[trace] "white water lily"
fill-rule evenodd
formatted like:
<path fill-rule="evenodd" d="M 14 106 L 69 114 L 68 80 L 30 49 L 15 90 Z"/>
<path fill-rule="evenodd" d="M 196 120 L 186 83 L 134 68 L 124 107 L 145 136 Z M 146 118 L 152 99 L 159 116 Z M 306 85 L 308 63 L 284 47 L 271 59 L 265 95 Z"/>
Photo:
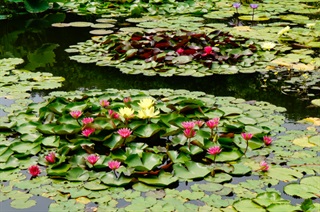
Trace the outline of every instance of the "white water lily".
<path fill-rule="evenodd" d="M 279 36 L 281 36 L 286 33 L 290 30 L 290 27 L 288 26 L 284 27 L 286 28 L 281 29 L 278 33 Z"/>
<path fill-rule="evenodd" d="M 269 50 L 269 51 L 275 47 L 277 45 L 275 43 L 271 42 L 265 42 L 261 44 L 261 48 L 265 50 Z"/>

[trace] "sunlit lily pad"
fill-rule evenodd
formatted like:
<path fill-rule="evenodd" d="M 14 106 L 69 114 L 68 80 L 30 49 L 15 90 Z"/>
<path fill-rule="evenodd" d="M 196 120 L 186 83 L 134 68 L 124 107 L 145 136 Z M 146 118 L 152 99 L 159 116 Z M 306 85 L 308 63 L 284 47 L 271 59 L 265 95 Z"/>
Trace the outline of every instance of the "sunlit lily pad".
<path fill-rule="evenodd" d="M 114 31 L 110 30 L 104 30 L 100 29 L 102 30 L 92 30 L 88 33 L 95 35 L 105 35 L 110 34 Z M 69 51 L 68 51 L 69 53 L 71 52 Z"/>
<path fill-rule="evenodd" d="M 78 21 L 80 22 L 71 22 L 68 24 L 72 27 L 90 27 L 94 24 L 93 23 L 89 22 L 82 22 Z"/>

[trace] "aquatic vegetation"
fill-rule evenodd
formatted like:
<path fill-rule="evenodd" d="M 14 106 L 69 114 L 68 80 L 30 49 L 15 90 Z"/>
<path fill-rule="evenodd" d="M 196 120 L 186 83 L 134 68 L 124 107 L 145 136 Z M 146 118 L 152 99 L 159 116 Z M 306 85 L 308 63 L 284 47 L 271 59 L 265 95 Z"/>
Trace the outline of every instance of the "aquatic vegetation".
<path fill-rule="evenodd" d="M 22 156 L 38 155 L 39 159 L 38 163 L 47 167 L 46 172 L 48 176 L 57 176 L 70 180 L 69 174 L 76 172 L 87 176 L 88 171 L 82 165 L 85 159 L 91 164 L 90 171 L 96 176 L 103 176 L 103 183 L 108 185 L 121 186 L 138 181 L 151 185 L 167 186 L 175 182 L 181 177 L 185 179 L 204 178 L 216 168 L 211 165 L 211 160 L 219 163 L 239 160 L 248 149 L 253 150 L 263 148 L 263 137 L 279 129 L 279 122 L 273 121 L 263 114 L 263 110 L 274 110 L 283 111 L 282 107 L 272 109 L 268 105 L 259 107 L 231 98 L 220 98 L 191 92 L 186 96 L 174 95 L 173 91 L 165 90 L 160 90 L 151 96 L 145 91 L 131 91 L 129 103 L 122 100 L 128 95 L 128 91 L 124 92 L 124 96 L 118 91 L 110 90 L 105 92 L 88 93 L 80 97 L 52 97 L 41 104 L 31 104 L 24 114 L 30 118 L 16 122 L 15 116 L 10 117 L 10 122 L 16 123 L 12 127 L 12 135 L 21 136 L 21 141 L 15 140 L 12 154 L 6 155 L 7 160 L 15 160 L 15 154 Z M 104 175 L 108 162 L 116 160 L 123 164 L 119 170 L 119 176 L 115 179 L 108 175 Z M 145 119 L 137 114 L 141 108 L 158 108 L 157 116 L 151 116 Z M 110 110 L 118 112 L 121 119 L 113 119 L 109 114 Z M 101 99 L 109 102 L 107 109 L 100 105 Z M 1 167 L 6 168 L 12 167 L 13 163 L 4 163 Z M 241 135 L 246 142 L 244 147 Z M 240 133 L 245 130 L 252 133 Z M 40 160 L 40 158 L 45 158 L 47 162 Z M 266 121 L 258 122 L 258 118 Z M 19 168 L 19 162 L 14 166 Z M 82 179 L 89 180 L 89 176 Z M 77 120 L 82 120 L 82 124 Z"/>
<path fill-rule="evenodd" d="M 196 76 L 207 76 L 216 73 L 226 73 L 236 71 L 244 67 L 252 66 L 258 60 L 258 46 L 247 39 L 236 38 L 229 34 L 217 30 L 208 34 L 182 31 L 162 33 L 162 32 L 143 33 L 139 32 L 114 34 L 110 36 L 95 38 L 84 43 L 79 43 L 79 45 L 74 45 L 65 51 L 73 53 L 78 53 L 79 55 L 70 56 L 70 58 L 82 63 L 94 62 L 100 66 L 114 66 L 120 69 L 120 71 L 130 74 L 135 74 L 142 73 L 149 76 L 157 74 L 164 76 L 178 75 L 183 76 L 189 75 Z M 226 72 L 221 70 L 222 66 L 226 68 Z"/>
<path fill-rule="evenodd" d="M 287 131 L 281 125 L 285 118 L 277 113 L 285 110 L 265 102 L 249 102 L 231 97 L 216 97 L 199 92 L 192 92 L 181 90 L 176 91 L 165 89 L 144 91 L 140 90 L 130 90 L 122 91 L 111 89 L 104 91 L 66 92 L 54 92 L 42 103 L 29 105 L 27 110 L 23 110 L 9 117 L 9 121 L 15 123 L 11 130 L 1 125 L 2 133 L 6 130 L 8 138 L 16 135 L 14 142 L 2 136 L 0 172 L 0 180 L 15 180 L 14 188 L 27 189 L 29 194 L 21 192 L 21 196 L 14 197 L 11 206 L 15 208 L 28 208 L 37 203 L 29 199 L 33 194 L 52 198 L 55 202 L 51 204 L 49 210 L 57 210 L 63 208 L 74 207 L 74 201 L 78 202 L 77 207 L 84 209 L 88 203 L 95 202 L 100 209 L 116 209 L 120 200 L 125 199 L 128 203 L 124 210 L 155 210 L 160 207 L 168 207 L 172 210 L 191 208 L 206 210 L 232 208 L 240 211 L 249 207 L 272 210 L 300 210 L 305 207 L 316 208 L 320 206 L 307 198 L 317 198 L 314 188 L 298 193 L 307 203 L 293 205 L 287 200 L 283 199 L 273 187 L 281 181 L 290 181 L 283 190 L 289 195 L 296 195 L 296 190 L 310 185 L 317 180 L 318 169 L 317 152 L 319 148 L 319 132 L 315 129 Z M 140 104 L 157 108 L 160 112 L 159 117 L 146 120 L 135 116 L 128 120 L 122 119 L 114 119 L 109 116 L 109 110 L 117 111 L 126 105 L 132 108 L 134 116 L 140 108 Z M 87 124 L 97 130 L 88 137 L 81 135 L 82 126 L 68 112 L 78 110 L 83 112 L 81 116 L 94 117 L 94 122 Z M 191 183 L 190 189 L 180 191 L 166 187 L 180 181 L 187 181 L 204 178 L 204 184 Z M 230 182 L 233 177 L 250 174 L 257 177 L 234 184 Z M 2 199 L 6 200 L 14 193 L 13 186 L 0 188 L 4 195 Z M 184 138 L 184 129 L 194 130 L 196 134 L 191 138 Z M 19 170 L 33 167 L 29 174 L 34 177 L 29 179 Z M 270 140 L 269 133 L 276 139 L 272 144 L 264 147 L 266 141 Z M 212 128 L 218 136 L 216 141 L 210 140 Z M 110 103 L 107 108 L 100 105 L 100 100 L 106 100 Z M 242 158 L 246 147 L 246 140 L 250 144 L 246 156 Z M 133 189 L 123 189 L 123 185 L 131 185 Z M 195 200 L 202 203 L 197 205 L 187 200 Z M 241 135 L 243 130 L 252 132 L 253 136 L 249 133 Z M 122 101 L 130 95 L 131 102 Z M 234 198 L 225 198 L 233 192 Z M 294 149 L 294 153 L 288 152 L 287 148 Z M 24 199 L 24 204 L 15 204 Z M 308 173 L 309 177 L 304 177 L 302 173 Z M 302 184 L 293 183 L 300 179 Z M 279 131 L 285 132 L 278 136 Z M 169 199 L 175 199 L 174 203 Z"/>

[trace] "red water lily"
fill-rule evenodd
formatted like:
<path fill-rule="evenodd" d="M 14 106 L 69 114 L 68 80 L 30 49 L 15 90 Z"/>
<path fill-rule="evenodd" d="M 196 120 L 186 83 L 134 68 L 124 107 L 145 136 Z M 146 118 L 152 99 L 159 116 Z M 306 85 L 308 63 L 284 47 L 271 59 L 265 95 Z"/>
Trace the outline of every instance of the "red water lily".
<path fill-rule="evenodd" d="M 33 176 L 31 177 L 35 177 L 38 176 L 41 172 L 40 167 L 37 165 L 32 165 L 28 168 L 28 172 Z"/>

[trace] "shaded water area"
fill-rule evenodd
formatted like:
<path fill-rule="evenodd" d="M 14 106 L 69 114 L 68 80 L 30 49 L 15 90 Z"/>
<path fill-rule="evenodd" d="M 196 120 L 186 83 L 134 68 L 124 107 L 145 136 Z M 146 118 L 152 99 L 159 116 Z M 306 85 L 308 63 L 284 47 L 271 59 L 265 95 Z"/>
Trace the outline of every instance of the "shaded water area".
<path fill-rule="evenodd" d="M 284 82 L 267 82 L 267 87 L 264 87 L 265 83 L 263 80 L 264 74 L 260 73 L 228 75 L 216 75 L 198 78 L 192 77 L 179 77 L 175 76 L 166 78 L 155 76 L 149 77 L 141 75 L 127 75 L 114 68 L 108 67 L 99 67 L 94 64 L 80 64 L 69 59 L 69 54 L 63 50 L 78 42 L 85 41 L 91 37 L 88 28 L 55 28 L 50 26 L 39 17 L 25 17 L 21 19 L 5 20 L 1 21 L 0 34 L 0 58 L 9 57 L 20 57 L 27 61 L 18 68 L 27 67 L 34 71 L 49 72 L 56 76 L 61 76 L 66 79 L 62 87 L 54 90 L 57 91 L 62 91 L 85 90 L 94 88 L 103 90 L 108 88 L 125 89 L 141 89 L 145 90 L 152 89 L 168 88 L 173 89 L 184 89 L 192 91 L 200 91 L 217 96 L 231 96 L 244 99 L 247 101 L 265 101 L 287 109 L 284 114 L 287 118 L 285 126 L 289 129 L 301 129 L 306 126 L 295 122 L 308 117 L 317 117 L 320 113 L 319 107 L 315 107 L 310 104 L 310 99 L 301 99 L 296 95 L 287 95 L 281 92 L 280 85 Z M 37 200 L 37 206 L 22 211 L 46 211 L 51 201 L 40 197 L 35 197 Z M 83 17 L 70 14 L 66 17 L 65 22 L 88 20 L 95 19 L 92 17 Z M 41 101 L 41 97 L 47 95 L 50 91 L 32 91 L 32 98 L 37 102 Z M 20 210 L 10 208 L 10 201 L 0 202 L 0 211 L 11 212 Z M 184 182 L 177 185 L 177 189 L 189 189 L 194 183 L 203 183 L 201 182 L 192 182 L 187 185 Z M 304 201 L 298 198 L 296 199 L 282 193 L 282 197 L 289 200 L 294 204 Z M 242 177 L 240 178 L 233 178 L 232 183 L 236 184 L 256 177 Z M 29 53 L 35 53 L 41 55 L 45 55 L 46 60 L 42 61 L 38 61 Z M 10 100 L 0 98 L 0 104 L 10 105 Z M 118 204 L 119 208 L 126 206 L 128 203 L 124 201 Z M 281 191 L 285 183 L 282 183 L 276 186 Z M 0 109 L 0 117 L 6 115 Z M 87 206 L 87 211 L 90 211 L 90 206 Z"/>

